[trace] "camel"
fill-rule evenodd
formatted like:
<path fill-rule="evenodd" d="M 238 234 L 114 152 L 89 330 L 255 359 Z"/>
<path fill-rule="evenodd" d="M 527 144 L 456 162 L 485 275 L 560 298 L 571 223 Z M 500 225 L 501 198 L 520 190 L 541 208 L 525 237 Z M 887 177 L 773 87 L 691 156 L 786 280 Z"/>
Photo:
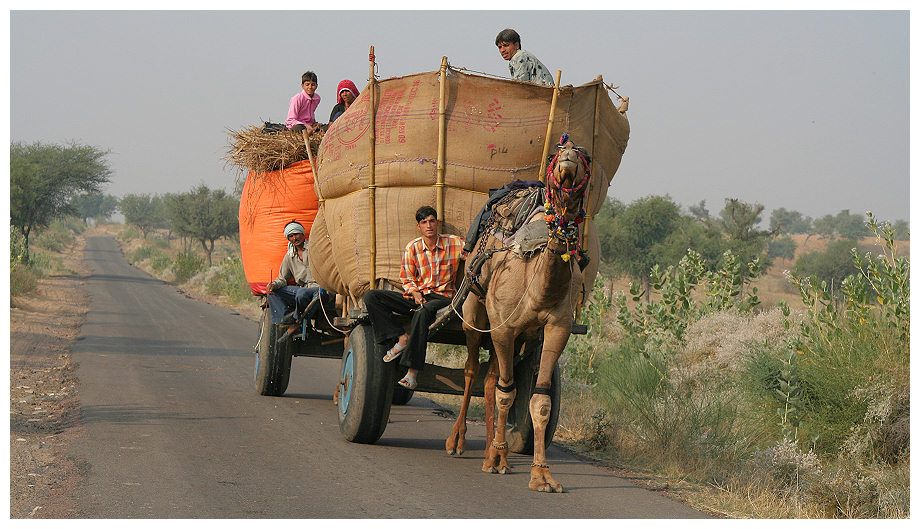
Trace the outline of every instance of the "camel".
<path fill-rule="evenodd" d="M 545 455 L 545 433 L 551 410 L 550 390 L 552 373 L 571 333 L 575 310 L 583 279 L 581 269 L 578 265 L 578 225 L 584 217 L 583 202 L 590 174 L 588 158 L 565 135 L 547 171 L 546 215 L 539 220 L 547 223 L 551 235 L 544 248 L 526 257 L 501 249 L 506 244 L 490 234 L 483 234 L 487 239 L 478 252 L 488 249 L 497 250 L 483 266 L 480 283 L 487 289 L 484 299 L 472 294 L 464 301 L 463 311 L 468 353 L 465 371 L 466 381 L 463 406 L 446 445 L 448 453 L 461 453 L 465 445 L 466 417 L 470 387 L 478 369 L 479 345 L 486 321 L 490 326 L 493 351 L 485 388 L 487 413 L 497 405 L 498 411 L 493 428 L 487 414 L 487 448 L 482 471 L 504 474 L 512 469 L 507 459 L 506 424 L 509 410 L 516 396 L 513 375 L 514 342 L 519 335 L 532 336 L 543 328 L 543 347 L 534 394 L 530 398 L 529 408 L 534 428 L 534 454 L 529 489 L 542 492 L 563 492 L 563 486 L 551 476 Z"/>

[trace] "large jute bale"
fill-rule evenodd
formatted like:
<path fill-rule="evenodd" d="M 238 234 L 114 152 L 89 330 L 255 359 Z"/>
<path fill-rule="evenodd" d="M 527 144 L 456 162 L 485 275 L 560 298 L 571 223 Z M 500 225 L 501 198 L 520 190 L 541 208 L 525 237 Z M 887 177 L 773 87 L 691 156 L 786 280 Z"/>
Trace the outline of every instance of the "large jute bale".
<path fill-rule="evenodd" d="M 435 206 L 438 192 L 437 175 L 439 127 L 440 73 L 436 71 L 379 81 L 376 92 L 376 115 L 371 110 L 371 90 L 365 89 L 348 110 L 327 129 L 317 155 L 317 189 L 322 199 L 311 236 L 310 259 L 313 276 L 326 288 L 359 299 L 377 278 L 398 281 L 401 258 L 406 243 L 418 236 L 413 212 L 422 205 Z M 444 192 L 442 232 L 463 236 L 487 198 L 489 191 L 516 179 L 537 181 L 554 88 L 466 74 L 447 69 Z M 588 189 L 586 210 L 590 218 L 598 211 L 627 144 L 629 131 L 628 120 L 615 109 L 600 79 L 579 87 L 563 86 L 558 96 L 550 139 L 553 147 L 563 132 L 594 155 L 594 172 Z M 375 159 L 376 278 L 370 278 L 369 194 L 370 124 L 374 117 Z M 593 264 L 585 273 L 589 290 L 598 266 L 597 236 L 591 233 L 589 217 L 586 245 Z"/>
<path fill-rule="evenodd" d="M 243 186 L 239 212 L 240 241 L 242 261 L 245 275 L 253 294 L 265 294 L 267 283 L 276 278 L 288 244 L 283 234 L 284 226 L 293 219 L 301 223 L 309 236 L 317 213 L 318 203 L 314 187 L 313 173 L 308 161 L 300 161 L 276 171 L 260 172 L 250 171 Z"/>

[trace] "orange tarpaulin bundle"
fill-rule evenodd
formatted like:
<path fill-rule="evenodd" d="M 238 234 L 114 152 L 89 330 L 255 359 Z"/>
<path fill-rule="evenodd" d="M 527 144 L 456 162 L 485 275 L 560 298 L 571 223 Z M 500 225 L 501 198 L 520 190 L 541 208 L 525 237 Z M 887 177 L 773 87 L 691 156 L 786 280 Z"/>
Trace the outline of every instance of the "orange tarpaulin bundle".
<path fill-rule="evenodd" d="M 308 237 L 318 208 L 318 201 L 314 188 L 313 172 L 308 161 L 300 161 L 276 171 L 258 173 L 250 171 L 243 188 L 239 212 L 240 242 L 243 267 L 247 281 L 254 295 L 265 294 L 267 283 L 278 276 L 280 265 L 288 246 L 282 230 L 293 219 L 303 225 Z"/>

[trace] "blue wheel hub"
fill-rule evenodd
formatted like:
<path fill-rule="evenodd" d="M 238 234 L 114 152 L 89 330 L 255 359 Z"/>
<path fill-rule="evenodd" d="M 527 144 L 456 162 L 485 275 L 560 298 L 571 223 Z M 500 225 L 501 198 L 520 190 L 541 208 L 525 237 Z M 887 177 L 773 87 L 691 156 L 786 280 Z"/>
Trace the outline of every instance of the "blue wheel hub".
<path fill-rule="evenodd" d="M 352 395 L 354 376 L 354 347 L 349 345 L 344 354 L 339 385 L 339 397 L 338 404 L 340 412 L 343 416 L 347 415 L 348 409 Z"/>

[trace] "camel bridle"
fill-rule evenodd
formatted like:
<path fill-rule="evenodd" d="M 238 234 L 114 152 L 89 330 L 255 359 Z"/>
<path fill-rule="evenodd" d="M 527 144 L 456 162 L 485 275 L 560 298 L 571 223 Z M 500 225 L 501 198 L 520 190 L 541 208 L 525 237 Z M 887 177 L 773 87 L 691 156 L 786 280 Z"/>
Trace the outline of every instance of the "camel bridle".
<path fill-rule="evenodd" d="M 555 170 L 561 151 L 557 152 L 547 168 L 547 186 L 545 207 L 546 211 L 545 219 L 550 233 L 550 238 L 559 241 L 565 245 L 564 250 L 551 250 L 567 262 L 573 257 L 577 258 L 580 248 L 578 237 L 578 226 L 584 221 L 585 215 L 583 205 L 587 184 L 591 177 L 589 160 L 581 150 L 574 146 L 571 150 L 577 154 L 585 174 L 577 185 L 573 183 L 572 187 L 566 188 L 556 179 Z M 573 199 L 577 202 L 578 212 L 572 219 L 567 214 L 569 210 L 569 205 L 573 204 Z M 569 140 L 565 134 L 559 143 L 563 145 Z"/>

